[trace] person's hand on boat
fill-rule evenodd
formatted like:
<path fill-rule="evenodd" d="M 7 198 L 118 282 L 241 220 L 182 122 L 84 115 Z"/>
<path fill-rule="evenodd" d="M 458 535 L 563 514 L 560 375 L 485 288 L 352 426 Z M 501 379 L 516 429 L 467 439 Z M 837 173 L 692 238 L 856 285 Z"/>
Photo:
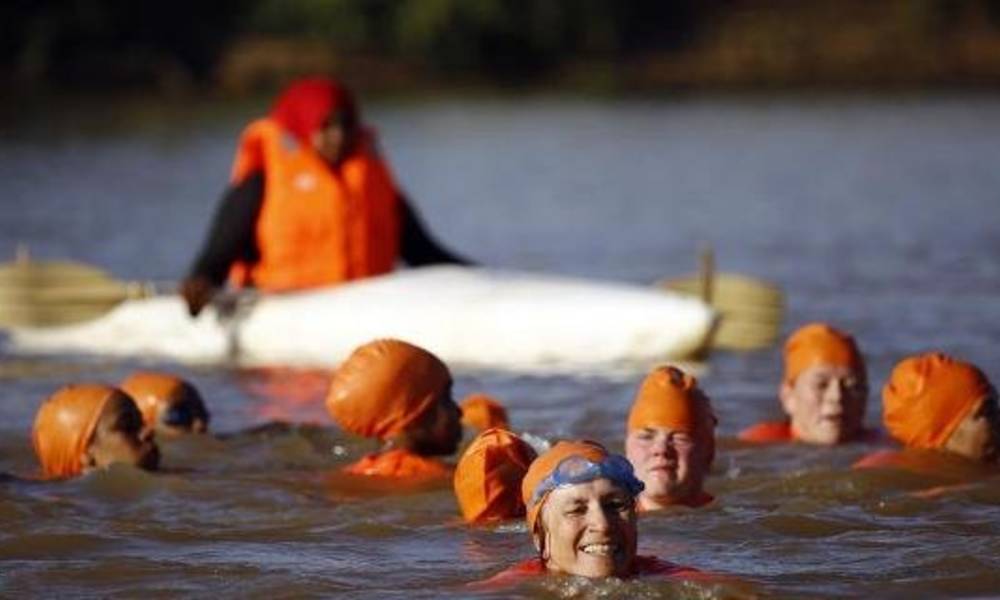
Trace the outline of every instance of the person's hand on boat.
<path fill-rule="evenodd" d="M 185 279 L 181 284 L 180 289 L 180 293 L 187 305 L 189 313 L 192 317 L 196 317 L 215 295 L 218 289 L 211 282 L 203 277 L 196 276 Z"/>

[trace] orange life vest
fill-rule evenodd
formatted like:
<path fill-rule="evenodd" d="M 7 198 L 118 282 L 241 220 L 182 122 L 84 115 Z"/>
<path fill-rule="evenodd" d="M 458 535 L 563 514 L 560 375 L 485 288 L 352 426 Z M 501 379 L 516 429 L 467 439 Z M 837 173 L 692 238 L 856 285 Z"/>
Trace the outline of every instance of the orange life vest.
<path fill-rule="evenodd" d="M 749 442 L 762 443 L 788 442 L 793 440 L 793 436 L 790 424 L 786 421 L 780 421 L 776 422 L 764 422 L 758 423 L 739 432 L 738 439 Z"/>
<path fill-rule="evenodd" d="M 675 564 L 652 556 L 636 556 L 634 564 L 632 577 L 646 577 L 655 576 L 671 579 L 709 582 L 713 579 L 712 575 L 693 568 Z M 547 570 L 541 558 L 531 558 L 516 564 L 485 580 L 471 583 L 467 587 L 484 590 L 496 590 L 517 585 L 525 581 L 537 578 L 547 574 Z"/>
<path fill-rule="evenodd" d="M 370 454 L 343 468 L 343 472 L 354 475 L 389 477 L 424 481 L 435 479 L 450 479 L 453 473 L 452 467 L 438 460 L 418 455 L 406 450 L 398 449 L 380 453 Z"/>
<path fill-rule="evenodd" d="M 333 168 L 312 148 L 301 144 L 272 119 L 262 118 L 251 123 L 243 132 L 233 167 L 232 182 L 238 183 L 253 172 L 263 170 L 265 179 L 264 197 L 256 226 L 256 237 L 260 258 L 255 264 L 238 263 L 231 269 L 230 280 L 237 286 L 253 285 L 266 291 L 285 291 L 334 284 L 385 273 L 393 269 L 399 255 L 399 217 L 397 191 L 387 167 L 375 152 L 372 133 L 362 132 L 358 149 Z"/>
<path fill-rule="evenodd" d="M 788 421 L 760 422 L 739 432 L 737 436 L 740 441 L 758 443 L 774 443 L 791 442 L 796 439 L 796 435 Z M 879 441 L 882 437 L 880 431 L 876 429 L 862 429 L 858 436 L 851 441 L 870 443 Z"/>

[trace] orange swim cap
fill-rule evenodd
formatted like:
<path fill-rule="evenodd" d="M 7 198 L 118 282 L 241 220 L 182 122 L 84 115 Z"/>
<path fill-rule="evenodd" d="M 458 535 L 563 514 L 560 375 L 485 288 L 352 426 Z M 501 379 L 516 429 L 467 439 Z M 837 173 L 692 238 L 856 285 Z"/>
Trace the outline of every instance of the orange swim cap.
<path fill-rule="evenodd" d="M 714 428 L 717 422 L 708 397 L 699 389 L 697 379 L 674 367 L 667 366 L 654 369 L 643 381 L 635 398 L 627 422 L 627 432 L 648 427 L 662 427 L 686 433 L 704 439 L 709 449 L 709 463 L 714 459 L 715 449 Z"/>
<path fill-rule="evenodd" d="M 848 367 L 860 371 L 864 376 L 865 368 L 864 363 L 853 337 L 824 323 L 811 323 L 800 328 L 789 337 L 784 347 L 784 359 L 785 367 L 784 382 L 791 383 L 806 369 L 821 364 Z"/>
<path fill-rule="evenodd" d="M 462 456 L 456 467 L 453 483 L 457 500 L 464 519 L 470 523 L 477 523 L 515 518 L 525 514 L 525 507 L 521 497 L 521 483 L 536 455 L 532 447 L 515 434 L 500 428 L 490 428 L 478 435 Z"/>
<path fill-rule="evenodd" d="M 46 400 L 39 409 L 35 419 L 32 434 L 33 445 L 45 478 L 68 478 L 82 473 L 82 461 L 92 438 L 102 411 L 109 399 L 121 392 L 115 388 L 100 384 L 78 384 L 61 388 Z"/>
<path fill-rule="evenodd" d="M 603 462 L 609 454 L 603 446 L 596 442 L 588 440 L 578 441 L 560 441 L 550 449 L 532 462 L 522 481 L 521 488 L 522 500 L 526 507 L 526 520 L 529 533 L 534 533 L 539 514 L 548 497 L 547 493 L 535 503 L 531 502 L 536 489 L 563 461 L 571 457 L 581 457 L 595 463 Z"/>
<path fill-rule="evenodd" d="M 984 374 L 974 366 L 940 353 L 928 353 L 903 359 L 893 370 L 889 380 L 883 388 L 883 417 L 886 428 L 894 438 L 909 447 L 932 449 L 941 448 L 961 422 L 979 406 L 981 400 L 992 392 L 992 387 Z"/>
<path fill-rule="evenodd" d="M 163 411 L 168 409 L 173 401 L 179 398 L 189 384 L 177 377 L 161 373 L 147 372 L 138 372 L 133 374 L 120 383 L 120 389 L 132 397 L 141 413 L 145 424 L 150 427 L 155 427 Z"/>
<path fill-rule="evenodd" d="M 483 431 L 492 428 L 509 428 L 508 416 L 506 410 L 499 402 L 487 394 L 479 393 L 469 394 L 460 404 L 462 415 L 462 424 Z"/>
<path fill-rule="evenodd" d="M 428 410 L 448 388 L 451 382 L 450 373 L 442 361 L 426 350 L 402 341 L 391 339 L 381 339 L 362 345 L 334 372 L 325 406 L 333 419 L 346 431 L 362 436 L 385 439 L 402 432 Z"/>

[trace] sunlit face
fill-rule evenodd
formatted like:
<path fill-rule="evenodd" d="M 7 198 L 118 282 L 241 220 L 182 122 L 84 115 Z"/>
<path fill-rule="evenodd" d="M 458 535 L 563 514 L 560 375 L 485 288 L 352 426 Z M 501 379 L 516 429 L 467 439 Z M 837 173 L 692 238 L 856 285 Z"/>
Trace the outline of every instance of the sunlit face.
<path fill-rule="evenodd" d="M 692 500 L 701 494 L 704 480 L 710 466 L 711 450 L 707 441 L 692 434 L 661 427 L 649 427 L 634 430 L 627 435 L 625 447 L 627 457 L 635 469 L 637 477 L 645 483 L 645 489 L 639 497 L 639 502 L 644 509 L 655 509 Z"/>
<path fill-rule="evenodd" d="M 84 458 L 84 471 L 103 468 L 115 463 L 124 463 L 148 470 L 155 470 L 159 463 L 159 452 L 151 430 L 144 426 L 141 414 L 130 397 L 116 392 L 106 403 L 102 411 Z"/>
<path fill-rule="evenodd" d="M 449 455 L 455 452 L 462 438 L 461 411 L 453 399 L 450 384 L 446 390 L 432 408 L 407 431 L 410 449 L 420 454 L 427 455 Z"/>
<path fill-rule="evenodd" d="M 637 545 L 637 524 L 635 504 L 631 496 L 608 479 L 602 478 L 589 482 L 555 488 L 549 495 L 540 515 L 541 523 L 540 531 L 536 533 L 535 542 L 549 571 L 593 578 L 614 576 L 627 577 L 631 572 Z"/>
<path fill-rule="evenodd" d="M 863 375 L 846 366 L 816 365 L 801 372 L 792 383 L 783 383 L 780 392 L 780 398 L 785 412 L 789 415 L 793 432 L 799 441 L 822 445 L 833 445 L 853 440 L 861 434 L 868 393 L 867 383 Z"/>
<path fill-rule="evenodd" d="M 1000 411 L 997 406 L 997 398 L 995 390 L 991 395 L 983 400 L 976 411 L 967 416 L 955 429 L 945 444 L 944 449 L 972 460 L 984 462 L 996 462 L 1000 451 Z"/>

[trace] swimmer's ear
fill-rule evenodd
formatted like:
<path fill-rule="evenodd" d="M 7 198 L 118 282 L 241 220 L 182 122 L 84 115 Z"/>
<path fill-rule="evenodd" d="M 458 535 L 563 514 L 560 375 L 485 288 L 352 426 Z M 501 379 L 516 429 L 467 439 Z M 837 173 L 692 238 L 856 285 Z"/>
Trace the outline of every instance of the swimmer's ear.
<path fill-rule="evenodd" d="M 794 393 L 793 384 L 784 380 L 779 389 L 779 399 L 785 413 L 790 417 L 795 410 L 796 400 Z"/>
<path fill-rule="evenodd" d="M 92 449 L 94 445 L 90 444 L 87 447 L 84 453 L 80 458 L 81 470 L 82 473 L 86 473 L 93 470 L 97 467 L 97 461 Z"/>
<path fill-rule="evenodd" d="M 547 533 L 545 531 L 543 527 L 536 527 L 536 528 L 532 535 L 532 539 L 535 547 L 540 557 L 544 560 L 548 558 L 548 550 L 546 542 Z"/>

